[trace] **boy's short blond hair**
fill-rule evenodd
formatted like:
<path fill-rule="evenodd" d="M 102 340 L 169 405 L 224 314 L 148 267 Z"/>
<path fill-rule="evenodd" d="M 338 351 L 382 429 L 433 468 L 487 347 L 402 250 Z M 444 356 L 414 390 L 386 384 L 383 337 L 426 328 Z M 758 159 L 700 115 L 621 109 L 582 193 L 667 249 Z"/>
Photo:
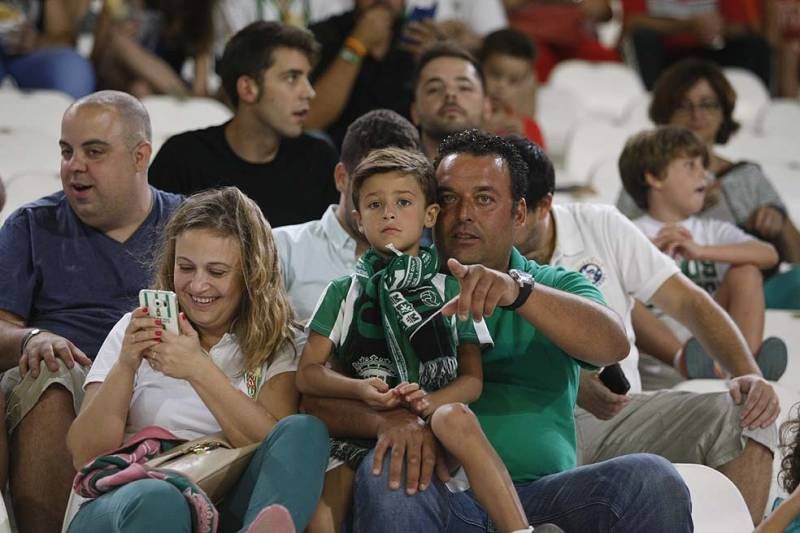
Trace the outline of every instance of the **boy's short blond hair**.
<path fill-rule="evenodd" d="M 618 167 L 624 188 L 633 199 L 638 207 L 644 210 L 648 210 L 648 192 L 650 188 L 646 179 L 646 173 L 662 179 L 667 167 L 673 160 L 682 157 L 702 157 L 704 166 L 708 168 L 709 160 L 709 154 L 705 145 L 690 131 L 684 128 L 672 126 L 662 126 L 657 128 L 640 132 L 631 137 L 627 142 L 619 158 Z"/>
<path fill-rule="evenodd" d="M 437 186 L 433 166 L 427 158 L 419 152 L 393 147 L 372 150 L 357 166 L 353 172 L 352 181 L 352 197 L 354 208 L 359 211 L 359 200 L 360 190 L 366 180 L 377 174 L 395 172 L 413 177 L 420 187 L 425 196 L 426 206 L 436 203 Z"/>

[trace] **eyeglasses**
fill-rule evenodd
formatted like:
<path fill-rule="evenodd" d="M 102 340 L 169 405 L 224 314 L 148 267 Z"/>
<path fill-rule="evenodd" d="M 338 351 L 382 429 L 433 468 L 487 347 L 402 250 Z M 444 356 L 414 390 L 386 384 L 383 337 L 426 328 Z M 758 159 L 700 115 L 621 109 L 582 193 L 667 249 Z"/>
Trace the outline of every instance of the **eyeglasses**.
<path fill-rule="evenodd" d="M 696 104 L 689 101 L 683 101 L 676 109 L 676 113 L 681 113 L 687 115 L 692 115 L 696 110 L 703 113 L 708 114 L 719 112 L 721 108 L 720 102 L 710 100 L 708 101 L 702 101 Z"/>

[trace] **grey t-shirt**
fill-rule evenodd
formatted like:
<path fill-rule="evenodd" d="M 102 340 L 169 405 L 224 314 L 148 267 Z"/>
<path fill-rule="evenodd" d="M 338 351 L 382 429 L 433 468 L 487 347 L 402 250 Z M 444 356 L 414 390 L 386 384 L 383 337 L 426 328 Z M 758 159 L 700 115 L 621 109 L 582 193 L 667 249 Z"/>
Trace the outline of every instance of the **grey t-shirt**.
<path fill-rule="evenodd" d="M 697 215 L 700 216 L 725 221 L 740 226 L 744 226 L 753 212 L 758 208 L 767 205 L 775 206 L 785 212 L 785 206 L 772 184 L 765 176 L 760 166 L 754 163 L 743 161 L 735 164 L 715 177 L 721 183 L 721 193 L 717 202 Z M 630 195 L 623 188 L 617 200 L 617 208 L 629 218 L 635 219 L 645 214 L 635 203 Z"/>

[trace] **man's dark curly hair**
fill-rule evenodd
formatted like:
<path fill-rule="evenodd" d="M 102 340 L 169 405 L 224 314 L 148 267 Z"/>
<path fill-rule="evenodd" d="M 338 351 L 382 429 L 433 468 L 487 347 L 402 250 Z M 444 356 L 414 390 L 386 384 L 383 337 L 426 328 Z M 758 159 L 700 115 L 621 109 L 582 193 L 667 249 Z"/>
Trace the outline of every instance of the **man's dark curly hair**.
<path fill-rule="evenodd" d="M 781 462 L 781 470 L 779 474 L 779 481 L 788 493 L 792 493 L 800 484 L 800 403 L 793 405 L 786 422 L 781 425 L 781 447 L 786 453 Z"/>
<path fill-rule="evenodd" d="M 515 146 L 507 140 L 498 136 L 482 132 L 476 129 L 469 129 L 446 137 L 440 144 L 439 153 L 434 163 L 434 168 L 438 168 L 441 161 L 449 155 L 463 153 L 475 156 L 494 156 L 502 158 L 509 170 L 511 181 L 511 189 L 514 205 L 525 196 L 527 190 L 528 174 L 529 170 L 526 163 Z"/>
<path fill-rule="evenodd" d="M 516 148 L 529 168 L 528 179 L 528 187 L 525 196 L 528 210 L 533 210 L 546 195 L 554 193 L 555 173 L 553 164 L 543 149 L 538 145 L 527 138 L 519 135 L 512 135 L 507 138 Z"/>

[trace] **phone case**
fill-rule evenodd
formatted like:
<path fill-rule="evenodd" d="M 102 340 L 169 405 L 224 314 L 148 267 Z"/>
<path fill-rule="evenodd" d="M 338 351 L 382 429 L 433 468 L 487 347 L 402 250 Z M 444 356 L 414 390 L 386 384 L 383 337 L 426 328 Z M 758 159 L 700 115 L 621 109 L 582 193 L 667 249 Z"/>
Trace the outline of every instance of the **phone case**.
<path fill-rule="evenodd" d="M 156 319 L 160 319 L 166 330 L 179 335 L 178 315 L 179 311 L 175 292 L 149 289 L 142 289 L 139 293 L 139 302 L 141 307 L 147 307 L 149 317 Z"/>
<path fill-rule="evenodd" d="M 608 389 L 617 394 L 626 394 L 630 389 L 630 384 L 621 368 L 619 364 L 615 363 L 604 368 L 599 374 L 600 379 Z"/>

